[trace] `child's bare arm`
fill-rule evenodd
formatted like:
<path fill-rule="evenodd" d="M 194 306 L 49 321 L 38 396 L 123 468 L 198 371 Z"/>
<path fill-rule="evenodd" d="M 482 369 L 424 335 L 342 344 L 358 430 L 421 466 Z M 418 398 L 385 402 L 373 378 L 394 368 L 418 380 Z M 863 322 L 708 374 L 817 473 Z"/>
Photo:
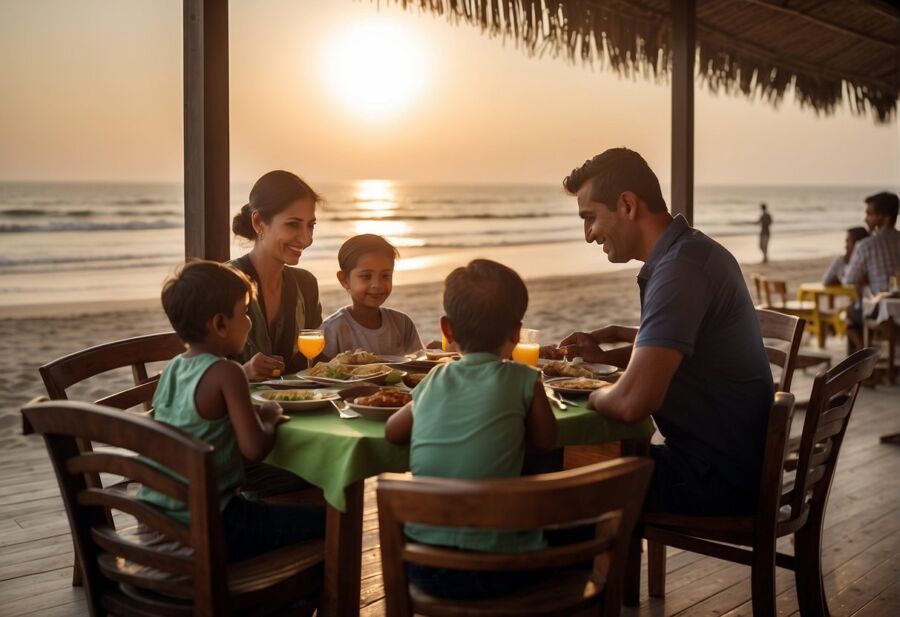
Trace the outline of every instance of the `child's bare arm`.
<path fill-rule="evenodd" d="M 413 405 L 412 401 L 405 405 L 388 419 L 385 429 L 385 437 L 391 443 L 398 445 L 408 444 L 410 441 L 413 422 L 413 415 L 412 411 Z"/>
<path fill-rule="evenodd" d="M 248 383 L 241 366 L 233 361 L 218 362 L 209 372 L 217 371 L 212 375 L 208 374 L 204 379 L 214 378 L 221 394 L 241 452 L 249 461 L 261 461 L 273 447 L 277 425 L 288 419 L 280 413 L 280 407 L 263 410 L 258 415 L 251 403 Z"/>
<path fill-rule="evenodd" d="M 556 442 L 557 430 L 556 419 L 550 407 L 542 382 L 538 380 L 535 385 L 532 403 L 526 417 L 526 439 L 529 445 L 536 450 L 545 451 L 552 449 Z"/>

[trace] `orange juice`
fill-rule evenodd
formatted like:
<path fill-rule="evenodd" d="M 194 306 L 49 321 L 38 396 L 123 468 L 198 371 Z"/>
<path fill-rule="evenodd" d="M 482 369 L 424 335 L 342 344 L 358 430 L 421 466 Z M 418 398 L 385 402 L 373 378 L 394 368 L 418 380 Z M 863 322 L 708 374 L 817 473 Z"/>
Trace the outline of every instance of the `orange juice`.
<path fill-rule="evenodd" d="M 538 366 L 539 351 L 540 345 L 537 343 L 523 343 L 519 342 L 514 349 L 512 353 L 512 359 L 517 362 L 533 366 Z"/>
<path fill-rule="evenodd" d="M 441 347 L 442 351 L 447 351 L 448 347 L 448 341 L 446 337 L 442 331 L 441 338 Z"/>
<path fill-rule="evenodd" d="M 300 334 L 298 337 L 298 347 L 301 353 L 307 358 L 311 360 L 318 356 L 323 350 L 325 346 L 324 334 L 320 332 L 315 334 Z"/>

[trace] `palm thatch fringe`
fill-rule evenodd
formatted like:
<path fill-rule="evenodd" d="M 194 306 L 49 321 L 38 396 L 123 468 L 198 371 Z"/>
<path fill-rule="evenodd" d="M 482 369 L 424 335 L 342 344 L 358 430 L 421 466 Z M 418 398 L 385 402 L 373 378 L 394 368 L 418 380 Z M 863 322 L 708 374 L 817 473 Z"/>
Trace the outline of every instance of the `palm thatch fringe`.
<path fill-rule="evenodd" d="M 711 91 L 758 97 L 777 106 L 790 88 L 801 107 L 810 107 L 818 113 L 832 114 L 845 96 L 852 114 L 863 115 L 871 111 L 877 122 L 886 123 L 895 118 L 900 87 L 900 12 L 892 24 L 882 12 L 858 3 L 819 3 L 818 9 L 829 12 L 830 22 L 856 19 L 855 29 L 846 28 L 852 40 L 845 40 L 810 9 L 793 14 L 777 13 L 764 2 L 739 0 L 697 0 L 697 77 Z M 590 64 L 596 62 L 624 77 L 636 76 L 654 80 L 668 79 L 671 66 L 669 0 L 393 0 L 405 9 L 413 8 L 479 27 L 486 34 L 512 39 L 530 55 L 550 55 Z M 864 38 L 867 31 L 871 32 L 871 41 Z M 893 48 L 884 42 L 894 40 Z"/>

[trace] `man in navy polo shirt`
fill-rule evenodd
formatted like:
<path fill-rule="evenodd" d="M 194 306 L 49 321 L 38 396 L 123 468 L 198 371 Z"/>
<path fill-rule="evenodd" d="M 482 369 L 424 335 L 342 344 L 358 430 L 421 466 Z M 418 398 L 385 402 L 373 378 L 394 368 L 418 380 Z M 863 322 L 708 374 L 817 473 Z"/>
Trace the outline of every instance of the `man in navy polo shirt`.
<path fill-rule="evenodd" d="M 561 342 L 571 356 L 628 367 L 615 385 L 592 392 L 588 406 L 607 418 L 635 423 L 652 415 L 666 443 L 651 448 L 656 467 L 644 507 L 648 511 L 711 514 L 755 512 L 763 457 L 767 417 L 773 398 L 773 382 L 755 310 L 738 263 L 726 249 L 689 225 L 682 216 L 670 216 L 656 176 L 639 154 L 625 148 L 610 149 L 577 168 L 563 181 L 567 192 L 576 196 L 586 242 L 600 244 L 611 262 L 624 263 L 634 259 L 644 262 L 637 279 L 641 302 L 641 327 L 607 326 L 594 331 L 574 333 Z M 606 351 L 602 346 L 622 341 L 634 345 Z"/>

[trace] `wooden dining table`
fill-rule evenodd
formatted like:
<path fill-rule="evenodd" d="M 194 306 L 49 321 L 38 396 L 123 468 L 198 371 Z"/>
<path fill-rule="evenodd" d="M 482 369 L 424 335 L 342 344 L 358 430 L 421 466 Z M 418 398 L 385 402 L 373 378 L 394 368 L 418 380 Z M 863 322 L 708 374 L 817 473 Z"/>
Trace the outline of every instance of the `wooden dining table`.
<path fill-rule="evenodd" d="M 813 328 L 816 333 L 819 348 L 824 348 L 827 335 L 826 325 L 831 325 L 839 336 L 845 332 L 845 325 L 839 314 L 835 310 L 835 301 L 840 298 L 847 298 L 851 303 L 857 300 L 858 294 L 855 287 L 844 285 L 824 285 L 819 282 L 801 283 L 798 289 L 797 296 L 798 301 L 811 301 L 813 305 Z M 823 311 L 820 300 L 824 300 L 828 307 Z"/>
<path fill-rule="evenodd" d="M 401 472 L 409 469 L 409 447 L 389 444 L 384 436 L 384 423 L 363 418 L 353 419 L 340 418 L 336 409 L 332 405 L 318 410 L 292 413 L 290 421 L 279 427 L 276 443 L 265 462 L 288 470 L 321 489 L 326 502 L 326 547 L 324 593 L 321 614 L 328 616 L 355 616 L 359 614 L 360 602 L 364 480 L 383 472 Z M 558 429 L 557 447 L 621 442 L 633 451 L 649 441 L 655 429 L 649 419 L 639 424 L 627 425 L 605 419 L 585 407 L 586 397 L 575 400 L 582 403 L 561 411 L 554 406 Z"/>

